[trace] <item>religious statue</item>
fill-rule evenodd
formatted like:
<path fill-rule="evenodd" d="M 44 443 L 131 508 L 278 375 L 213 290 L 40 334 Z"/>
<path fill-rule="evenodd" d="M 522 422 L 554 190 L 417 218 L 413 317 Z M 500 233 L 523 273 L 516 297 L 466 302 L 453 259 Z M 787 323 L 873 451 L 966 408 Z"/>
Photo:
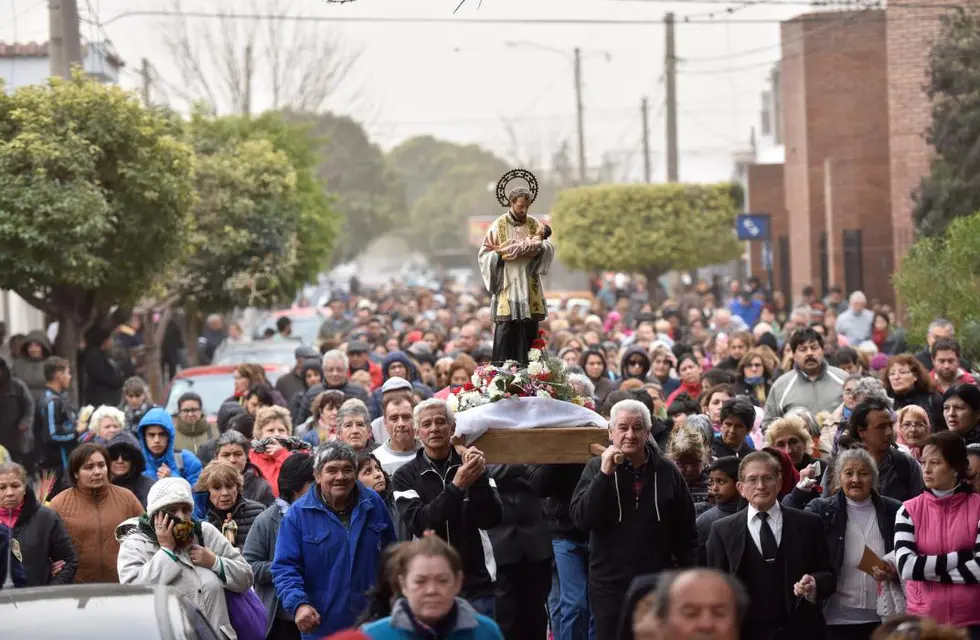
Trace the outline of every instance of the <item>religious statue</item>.
<path fill-rule="evenodd" d="M 547 309 L 541 277 L 547 274 L 554 256 L 554 246 L 550 239 L 551 228 L 528 214 L 529 208 L 537 196 L 537 179 L 528 171 L 519 169 L 508 172 L 498 182 L 496 190 L 498 200 L 502 206 L 509 207 L 508 211 L 495 220 L 486 233 L 478 258 L 484 284 L 491 295 L 491 315 L 495 325 L 492 361 L 498 365 L 510 359 L 527 365 L 530 345 L 538 336 L 539 322 L 547 317 Z M 528 183 L 528 187 L 518 186 L 507 191 L 508 182 L 521 178 Z"/>

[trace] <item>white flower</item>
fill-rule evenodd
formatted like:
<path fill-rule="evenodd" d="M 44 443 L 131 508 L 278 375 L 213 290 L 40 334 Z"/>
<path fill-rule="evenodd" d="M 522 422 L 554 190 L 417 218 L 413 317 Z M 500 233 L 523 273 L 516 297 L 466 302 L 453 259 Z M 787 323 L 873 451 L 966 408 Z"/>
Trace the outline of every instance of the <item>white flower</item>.
<path fill-rule="evenodd" d="M 540 398 L 551 398 L 551 396 L 547 391 L 539 389 L 536 393 L 536 396 Z"/>
<path fill-rule="evenodd" d="M 454 394 L 450 394 L 447 399 L 447 406 L 451 411 L 455 413 L 459 410 L 459 398 Z"/>
<path fill-rule="evenodd" d="M 471 377 L 471 381 L 475 388 L 481 388 L 483 383 L 481 377 L 475 372 Z"/>
<path fill-rule="evenodd" d="M 539 361 L 535 361 L 530 363 L 527 370 L 531 376 L 536 376 L 548 373 L 549 371 L 547 364 L 543 362 Z"/>
<path fill-rule="evenodd" d="M 528 354 L 530 362 L 535 362 L 540 359 L 542 354 L 539 349 L 531 349 Z"/>
<path fill-rule="evenodd" d="M 490 399 L 498 399 L 504 396 L 504 393 L 503 389 L 493 384 L 489 389 L 489 395 Z"/>

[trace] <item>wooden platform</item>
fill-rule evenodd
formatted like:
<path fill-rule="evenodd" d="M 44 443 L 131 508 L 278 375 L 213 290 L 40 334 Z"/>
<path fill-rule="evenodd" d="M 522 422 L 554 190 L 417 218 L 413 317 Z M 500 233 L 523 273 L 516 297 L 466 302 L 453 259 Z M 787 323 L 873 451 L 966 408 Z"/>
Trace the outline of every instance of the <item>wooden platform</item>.
<path fill-rule="evenodd" d="M 488 464 L 559 464 L 574 463 L 583 464 L 602 451 L 608 444 L 608 430 L 603 428 L 577 427 L 573 428 L 491 429 L 479 438 L 471 445 L 484 453 Z"/>

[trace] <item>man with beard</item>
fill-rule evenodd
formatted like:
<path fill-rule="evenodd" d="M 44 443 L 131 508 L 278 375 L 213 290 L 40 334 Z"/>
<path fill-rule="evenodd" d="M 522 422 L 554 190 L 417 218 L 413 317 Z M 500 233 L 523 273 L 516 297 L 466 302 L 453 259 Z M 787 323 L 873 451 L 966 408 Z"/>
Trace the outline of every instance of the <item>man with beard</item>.
<path fill-rule="evenodd" d="M 812 328 L 806 328 L 798 331 L 791 336 L 790 344 L 794 357 L 794 367 L 775 381 L 769 393 L 765 407 L 764 430 L 773 421 L 786 415 L 789 410 L 795 407 L 803 407 L 813 416 L 823 411 L 832 412 L 842 403 L 843 384 L 847 376 L 846 372 L 830 365 L 824 360 L 823 337 Z"/>

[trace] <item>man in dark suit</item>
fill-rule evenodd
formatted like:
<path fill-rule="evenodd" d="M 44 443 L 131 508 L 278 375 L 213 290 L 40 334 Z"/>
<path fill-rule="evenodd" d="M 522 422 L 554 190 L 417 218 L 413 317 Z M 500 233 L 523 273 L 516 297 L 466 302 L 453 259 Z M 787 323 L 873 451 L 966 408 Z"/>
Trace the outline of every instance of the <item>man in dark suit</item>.
<path fill-rule="evenodd" d="M 824 620 L 818 604 L 834 593 L 836 585 L 819 516 L 779 505 L 777 498 L 781 482 L 781 465 L 766 452 L 756 452 L 746 456 L 740 463 L 738 489 L 749 505 L 746 509 L 714 523 L 707 544 L 707 565 L 733 575 L 741 580 L 749 594 L 750 606 L 743 624 L 742 636 L 754 640 L 774 640 L 782 638 L 797 640 L 816 640 L 824 637 Z"/>

